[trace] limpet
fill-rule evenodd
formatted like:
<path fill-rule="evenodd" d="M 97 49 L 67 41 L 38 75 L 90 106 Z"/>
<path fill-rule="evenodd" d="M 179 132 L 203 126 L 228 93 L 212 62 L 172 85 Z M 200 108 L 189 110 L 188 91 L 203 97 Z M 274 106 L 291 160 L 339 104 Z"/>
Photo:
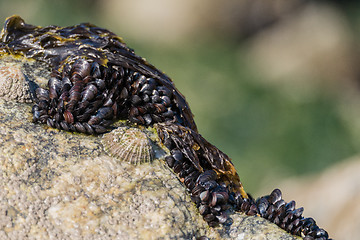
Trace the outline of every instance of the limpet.
<path fill-rule="evenodd" d="M 138 128 L 118 127 L 110 132 L 103 135 L 102 142 L 104 146 L 104 150 L 110 155 L 124 161 L 128 162 L 135 165 L 152 161 L 154 157 L 154 153 L 152 149 L 151 141 L 145 133 Z"/>

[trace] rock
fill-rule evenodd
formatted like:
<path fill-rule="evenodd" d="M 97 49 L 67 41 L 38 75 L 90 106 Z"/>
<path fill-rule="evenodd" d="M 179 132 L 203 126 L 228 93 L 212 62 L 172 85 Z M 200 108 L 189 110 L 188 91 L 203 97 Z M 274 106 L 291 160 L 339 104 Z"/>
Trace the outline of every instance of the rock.
<path fill-rule="evenodd" d="M 164 163 L 163 158 L 166 150 L 160 146 L 154 131 L 150 129 L 143 129 L 151 138 L 156 146 L 155 157 L 152 162 L 134 165 L 108 155 L 104 150 L 100 136 L 93 136 L 56 130 L 40 124 L 32 123 L 31 104 L 0 99 L 0 239 L 175 239 L 193 239 L 203 236 L 215 239 L 297 239 L 269 222 L 259 217 L 251 217 L 238 213 L 232 214 L 233 224 L 227 227 L 209 228 L 192 202 L 184 187 L 173 172 Z M 23 59 L 13 60 L 7 58 L 0 60 L 0 66 L 13 64 L 21 69 L 29 86 L 44 86 L 44 80 L 50 75 L 47 67 L 36 62 Z M 125 122 L 118 121 L 117 126 L 126 126 Z"/>

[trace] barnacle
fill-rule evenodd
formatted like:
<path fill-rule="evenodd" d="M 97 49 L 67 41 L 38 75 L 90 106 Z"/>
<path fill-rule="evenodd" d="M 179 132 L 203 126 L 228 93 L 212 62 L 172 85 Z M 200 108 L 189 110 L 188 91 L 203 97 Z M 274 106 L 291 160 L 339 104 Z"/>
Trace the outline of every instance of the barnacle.
<path fill-rule="evenodd" d="M 29 84 L 25 76 L 19 67 L 15 65 L 9 65 L 7 66 L 0 66 L 0 98 L 7 100 L 15 100 L 19 102 L 31 102 L 32 100 L 31 92 Z"/>
<path fill-rule="evenodd" d="M 27 24 L 19 16 L 11 16 L 6 21 L 0 37 L 0 53 L 20 56 L 44 63 L 51 67 L 52 73 L 46 86 L 41 86 L 36 89 L 36 96 L 33 108 L 33 121 L 46 124 L 57 129 L 96 135 L 105 133 L 102 140 L 109 154 L 125 158 L 130 162 L 143 162 L 150 161 L 152 156 L 149 139 L 136 130 L 119 128 L 110 132 L 112 123 L 116 120 L 124 119 L 134 124 L 155 127 L 162 144 L 167 147 L 170 153 L 165 159 L 167 164 L 185 185 L 200 213 L 211 226 L 231 224 L 231 219 L 227 213 L 229 208 L 251 215 L 258 215 L 273 222 L 289 232 L 310 239 L 329 239 L 326 231 L 318 227 L 313 219 L 302 217 L 303 208 L 295 209 L 294 202 L 286 203 L 282 198 L 280 190 L 276 189 L 269 195 L 255 200 L 245 192 L 238 175 L 229 157 L 203 138 L 198 132 L 190 108 L 184 97 L 175 87 L 170 78 L 137 55 L 114 33 L 91 24 L 84 24 L 68 27 L 49 26 L 44 28 Z"/>

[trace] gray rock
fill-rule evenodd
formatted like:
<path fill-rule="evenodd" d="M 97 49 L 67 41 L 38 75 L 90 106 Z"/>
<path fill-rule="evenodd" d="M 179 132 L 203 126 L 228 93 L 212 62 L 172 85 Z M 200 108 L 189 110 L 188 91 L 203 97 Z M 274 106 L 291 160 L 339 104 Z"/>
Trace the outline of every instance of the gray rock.
<path fill-rule="evenodd" d="M 156 149 L 155 157 L 151 162 L 135 165 L 110 156 L 105 152 L 101 140 L 103 136 L 93 136 L 56 130 L 40 124 L 32 123 L 31 104 L 17 102 L 16 97 L 13 101 L 1 98 L 0 103 L 0 239 L 174 239 L 193 239 L 205 235 L 212 239 L 297 239 L 260 217 L 251 217 L 238 213 L 232 214 L 233 224 L 229 227 L 209 228 L 196 209 L 184 187 L 173 172 L 164 163 L 163 157 L 166 150 L 161 147 L 153 129 L 142 129 L 152 139 Z M 38 63 L 18 60 L 16 64 L 22 69 L 30 91 L 33 85 L 43 85 L 50 72 Z M 13 63 L 10 59 L 0 61 L 0 66 Z M 25 66 L 37 67 L 37 71 L 28 71 Z M 125 126 L 126 122 L 118 122 L 117 126 Z"/>

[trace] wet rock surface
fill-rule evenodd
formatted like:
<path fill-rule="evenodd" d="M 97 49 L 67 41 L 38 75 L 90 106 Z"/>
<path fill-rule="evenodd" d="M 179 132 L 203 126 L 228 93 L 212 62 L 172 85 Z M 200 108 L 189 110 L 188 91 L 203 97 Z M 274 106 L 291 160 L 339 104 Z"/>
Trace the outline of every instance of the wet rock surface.
<path fill-rule="evenodd" d="M 93 136 L 56 130 L 40 124 L 32 123 L 31 104 L 21 103 L 0 99 L 0 239 L 195 239 L 201 236 L 206 236 L 212 239 L 297 239 L 276 226 L 259 217 L 249 217 L 238 213 L 232 214 L 233 224 L 227 227 L 209 228 L 192 202 L 188 193 L 176 176 L 163 162 L 164 153 L 158 148 L 156 157 L 152 162 L 139 165 L 130 164 L 107 154 L 101 142 L 101 136 Z M 42 85 L 42 75 L 46 79 L 46 71 L 38 71 L 27 74 L 20 60 L 20 65 L 26 77 L 38 85 Z M 154 131 L 143 129 L 149 134 Z"/>

